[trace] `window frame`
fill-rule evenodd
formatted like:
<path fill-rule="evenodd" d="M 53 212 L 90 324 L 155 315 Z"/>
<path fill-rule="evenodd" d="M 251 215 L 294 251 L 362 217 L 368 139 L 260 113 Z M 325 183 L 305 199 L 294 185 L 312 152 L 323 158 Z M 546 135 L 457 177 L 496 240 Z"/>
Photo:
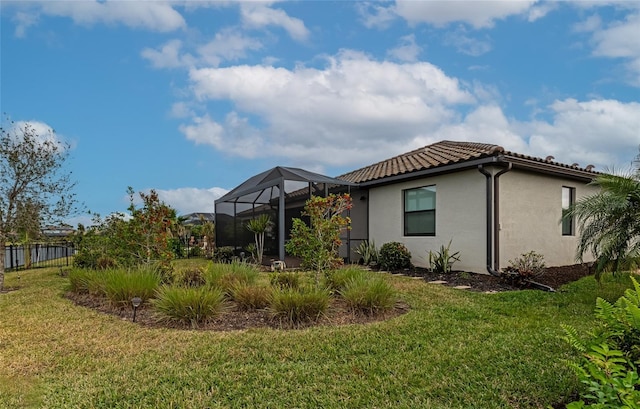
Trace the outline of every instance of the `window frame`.
<path fill-rule="evenodd" d="M 403 230 L 403 235 L 406 237 L 431 237 L 435 236 L 437 231 L 436 212 L 437 207 L 436 203 L 437 197 L 437 191 L 435 183 L 434 184 L 428 185 L 405 189 L 402 190 Z M 407 196 L 409 192 L 421 190 L 422 189 L 427 189 L 432 191 L 434 196 L 433 199 L 433 208 L 429 209 L 415 210 L 407 210 Z M 412 233 L 408 231 L 408 216 L 419 214 L 431 214 L 433 221 L 433 232 Z"/>
<path fill-rule="evenodd" d="M 561 205 L 562 209 L 561 230 L 562 236 L 566 236 L 568 237 L 575 236 L 576 232 L 575 225 L 575 216 L 568 219 L 564 217 L 567 211 L 575 204 L 576 192 L 576 188 L 569 186 L 562 186 L 561 193 Z M 565 192 L 568 192 L 568 204 L 565 204 Z"/>

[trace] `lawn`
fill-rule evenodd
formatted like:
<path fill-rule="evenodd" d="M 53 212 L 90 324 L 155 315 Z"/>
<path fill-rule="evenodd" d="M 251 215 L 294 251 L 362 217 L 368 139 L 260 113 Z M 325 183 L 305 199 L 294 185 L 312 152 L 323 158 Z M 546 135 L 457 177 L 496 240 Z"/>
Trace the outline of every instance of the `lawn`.
<path fill-rule="evenodd" d="M 143 327 L 122 319 L 77 306 L 63 296 L 69 280 L 58 275 L 58 269 L 40 269 L 7 274 L 5 286 L 20 288 L 0 295 L 0 408 L 219 408 L 234 407 L 295 408 L 389 407 L 400 408 L 542 408 L 568 400 L 579 384 L 564 361 L 576 355 L 561 339 L 563 322 L 585 331 L 595 322 L 592 313 L 597 296 L 613 301 L 631 284 L 627 278 L 604 277 L 600 287 L 591 276 L 564 287 L 557 294 L 531 290 L 491 294 L 477 293 L 432 285 L 405 277 L 389 277 L 412 311 L 390 320 L 366 325 L 326 326 L 295 330 L 258 329 L 229 332 L 217 332 Z"/>

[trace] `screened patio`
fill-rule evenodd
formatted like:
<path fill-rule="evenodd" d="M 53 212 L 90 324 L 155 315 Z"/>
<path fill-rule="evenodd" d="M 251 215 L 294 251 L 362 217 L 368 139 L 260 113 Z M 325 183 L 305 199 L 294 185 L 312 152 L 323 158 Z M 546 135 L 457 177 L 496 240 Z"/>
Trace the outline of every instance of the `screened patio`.
<path fill-rule="evenodd" d="M 254 242 L 254 235 L 245 227 L 248 221 L 263 214 L 269 215 L 273 223 L 272 227 L 265 232 L 265 259 L 274 258 L 285 260 L 285 243 L 289 236 L 293 218 L 301 218 L 305 202 L 312 196 L 326 196 L 331 193 L 349 193 L 355 184 L 297 168 L 276 167 L 252 177 L 222 197 L 215 201 L 216 227 L 216 247 L 232 246 L 236 254 L 245 251 L 248 245 Z M 347 231 L 346 244 L 351 245 Z M 346 254 L 351 254 L 348 248 Z"/>

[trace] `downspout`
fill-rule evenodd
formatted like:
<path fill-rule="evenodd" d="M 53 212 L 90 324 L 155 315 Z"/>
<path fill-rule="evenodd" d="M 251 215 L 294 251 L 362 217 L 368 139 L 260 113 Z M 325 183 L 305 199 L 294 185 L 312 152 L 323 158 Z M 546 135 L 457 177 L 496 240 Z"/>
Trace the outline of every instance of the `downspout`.
<path fill-rule="evenodd" d="M 493 218 L 494 230 L 494 242 L 493 255 L 494 253 L 493 267 L 494 271 L 499 271 L 500 267 L 500 233 L 500 214 L 499 210 L 500 196 L 499 182 L 498 179 L 501 175 L 511 170 L 512 168 L 512 163 L 509 162 L 507 168 L 504 168 L 494 175 L 494 214 Z"/>
<path fill-rule="evenodd" d="M 486 268 L 489 273 L 494 276 L 500 276 L 499 267 L 499 189 L 498 177 L 511 170 L 512 164 L 509 162 L 507 168 L 501 170 L 495 175 L 485 169 L 483 164 L 478 165 L 478 169 L 486 178 Z"/>

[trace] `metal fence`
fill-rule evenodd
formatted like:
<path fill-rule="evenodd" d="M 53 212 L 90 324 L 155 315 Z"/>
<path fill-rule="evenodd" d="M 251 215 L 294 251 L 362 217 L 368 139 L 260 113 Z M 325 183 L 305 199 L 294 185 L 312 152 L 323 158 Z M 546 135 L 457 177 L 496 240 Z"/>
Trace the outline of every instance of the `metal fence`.
<path fill-rule="evenodd" d="M 62 241 L 63 242 L 40 243 L 25 245 L 9 245 L 5 246 L 5 271 L 25 269 L 41 267 L 61 267 L 70 266 L 72 262 L 71 258 L 74 254 L 75 250 L 72 242 Z"/>

